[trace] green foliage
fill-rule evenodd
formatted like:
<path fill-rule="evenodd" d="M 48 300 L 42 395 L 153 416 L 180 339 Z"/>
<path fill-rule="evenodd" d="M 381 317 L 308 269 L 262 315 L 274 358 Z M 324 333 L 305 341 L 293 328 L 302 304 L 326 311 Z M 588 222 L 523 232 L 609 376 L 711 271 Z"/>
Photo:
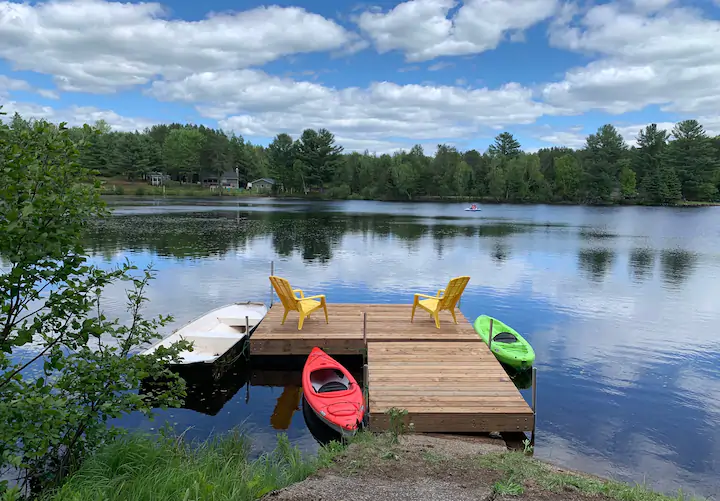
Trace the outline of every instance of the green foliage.
<path fill-rule="evenodd" d="M 280 435 L 276 449 L 253 460 L 248 459 L 251 444 L 245 435 L 234 431 L 204 442 L 187 444 L 173 436 L 157 437 L 138 435 L 118 439 L 110 442 L 89 459 L 68 481 L 60 490 L 46 498 L 58 501 L 84 501 L 165 500 L 204 499 L 241 501 L 258 499 L 271 492 L 302 480 L 320 468 L 329 466 L 335 456 L 345 450 L 342 445 L 334 442 L 321 449 L 316 458 L 303 458 L 297 448 L 291 446 L 286 435 Z"/>
<path fill-rule="evenodd" d="M 108 271 L 89 265 L 81 242 L 88 223 L 107 215 L 94 174 L 78 160 L 85 140 L 74 141 L 64 123 L 56 126 L 42 121 L 13 124 L 13 128 L 0 124 L 0 247 L 1 270 L 0 283 L 0 476 L 7 477 L 8 470 L 22 475 L 35 488 L 57 483 L 96 447 L 118 432 L 105 424 L 107 420 L 135 410 L 150 414 L 152 406 L 180 405 L 185 383 L 163 367 L 188 345 L 175 345 L 152 356 L 129 356 L 132 350 L 156 337 L 157 328 L 169 320 L 169 316 L 147 321 L 141 314 L 145 290 L 152 275 L 151 269 L 138 276 L 129 264 Z M 129 326 L 104 317 L 99 301 L 104 287 L 120 281 L 129 281 L 132 287 L 127 291 Z M 137 392 L 140 380 L 147 377 L 168 377 L 170 382 L 160 394 L 140 396 Z M 88 139 L 99 133 L 87 126 L 81 131 Z M 9 486 L 0 482 L 0 495 Z"/>
<path fill-rule="evenodd" d="M 681 185 L 682 196 L 687 200 L 704 201 L 711 201 L 716 199 L 718 194 L 717 177 L 720 166 L 720 161 L 712 139 L 708 137 L 703 128 L 696 120 L 686 120 L 676 124 L 672 132 L 674 140 L 668 144 L 665 161 L 672 167 L 677 174 Z"/>
<path fill-rule="evenodd" d="M 278 134 L 267 147 L 252 144 L 239 136 L 203 126 L 172 124 L 156 125 L 142 132 L 114 132 L 101 120 L 91 127 L 70 129 L 70 136 L 80 147 L 79 163 L 109 178 L 123 177 L 130 181 L 145 182 L 151 172 L 162 171 L 183 189 L 168 186 L 165 192 L 145 186 L 142 193 L 158 196 L 208 196 L 211 192 L 201 183 L 237 170 L 240 186 L 261 177 L 273 177 L 276 183 L 272 194 L 282 196 L 306 196 L 341 199 L 414 200 L 450 199 L 476 201 L 535 203 L 539 202 L 612 203 L 627 201 L 658 204 L 681 203 L 685 200 L 712 202 L 720 199 L 720 138 L 709 138 L 696 120 L 677 123 L 672 135 L 653 124 L 638 132 L 637 147 L 629 148 L 613 125 L 604 125 L 588 137 L 584 147 L 577 150 L 561 147 L 544 148 L 533 154 L 524 153 L 518 140 L 508 132 L 499 133 L 484 153 L 474 150 L 462 152 L 447 144 L 438 144 L 435 156 L 427 156 L 420 145 L 391 154 L 345 153 L 327 129 L 306 129 L 295 140 L 286 133 Z M 26 128 L 29 124 L 18 115 L 12 119 L 12 130 Z M 129 194 L 137 194 L 138 186 L 123 189 Z M 121 195 L 122 187 L 111 193 Z"/>
<path fill-rule="evenodd" d="M 409 426 L 405 423 L 408 412 L 406 409 L 401 409 L 393 407 L 385 412 L 388 415 L 389 423 L 388 431 L 391 438 L 391 443 L 398 443 L 400 436 L 413 427 L 411 422 Z"/>
<path fill-rule="evenodd" d="M 505 452 L 482 455 L 477 459 L 480 467 L 502 472 L 504 478 L 495 484 L 494 489 L 497 494 L 512 495 L 519 495 L 523 493 L 526 482 L 532 483 L 533 487 L 554 493 L 562 493 L 571 490 L 590 496 L 602 496 L 620 501 L 667 501 L 674 500 L 679 501 L 690 499 L 679 493 L 677 497 L 671 497 L 652 491 L 641 485 L 632 485 L 564 472 L 555 471 L 551 466 L 531 458 L 520 452 Z"/>

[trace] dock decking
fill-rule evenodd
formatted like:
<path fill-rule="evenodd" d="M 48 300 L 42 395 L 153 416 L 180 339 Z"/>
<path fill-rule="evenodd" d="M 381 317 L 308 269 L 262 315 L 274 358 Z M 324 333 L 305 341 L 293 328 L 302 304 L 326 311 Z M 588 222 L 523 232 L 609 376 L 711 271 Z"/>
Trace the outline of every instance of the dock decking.
<path fill-rule="evenodd" d="M 319 346 L 332 356 L 367 354 L 370 421 L 371 429 L 386 429 L 389 425 L 388 409 L 407 409 L 406 421 L 418 432 L 451 432 L 528 431 L 534 428 L 534 414 L 502 367 L 460 311 L 456 310 L 458 325 L 454 324 L 449 313 L 441 313 L 441 328 L 437 329 L 429 315 L 418 308 L 414 322 L 410 324 L 411 304 L 336 304 L 328 303 L 329 321 L 326 325 L 323 311 L 317 311 L 307 319 L 301 331 L 297 330 L 297 314 L 292 312 L 282 326 L 283 308 L 281 304 L 273 305 L 250 339 L 250 350 L 253 355 L 308 355 L 314 346 Z"/>

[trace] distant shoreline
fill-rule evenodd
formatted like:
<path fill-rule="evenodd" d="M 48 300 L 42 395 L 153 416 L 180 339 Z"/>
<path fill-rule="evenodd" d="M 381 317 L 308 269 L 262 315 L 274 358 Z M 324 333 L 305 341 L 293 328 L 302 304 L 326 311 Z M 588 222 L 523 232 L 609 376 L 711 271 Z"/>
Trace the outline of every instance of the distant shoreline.
<path fill-rule="evenodd" d="M 322 201 L 367 201 L 405 203 L 475 203 L 487 205 L 542 205 L 567 206 L 606 207 L 635 206 L 683 208 L 710 207 L 720 206 L 720 202 L 709 202 L 683 201 L 672 204 L 654 204 L 643 202 L 624 201 L 620 202 L 596 203 L 589 203 L 562 201 L 500 201 L 493 199 L 462 197 L 419 197 L 411 200 L 401 199 L 332 198 L 320 195 L 301 196 L 297 195 L 270 195 L 246 192 L 219 194 L 205 192 L 193 192 L 188 190 L 183 192 L 174 192 L 170 191 L 163 195 L 156 193 L 130 194 L 104 193 L 101 198 L 109 200 L 136 199 L 159 200 L 168 198 L 177 199 L 187 198 L 207 200 L 218 200 L 260 198 L 283 200 Z"/>

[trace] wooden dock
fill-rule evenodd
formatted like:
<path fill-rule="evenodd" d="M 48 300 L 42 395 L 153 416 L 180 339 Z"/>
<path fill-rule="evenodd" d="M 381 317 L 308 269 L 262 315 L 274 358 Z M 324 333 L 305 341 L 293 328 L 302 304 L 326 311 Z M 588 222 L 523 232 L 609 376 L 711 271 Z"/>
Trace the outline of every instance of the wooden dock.
<path fill-rule="evenodd" d="M 331 355 L 367 355 L 370 425 L 373 429 L 386 429 L 389 425 L 389 410 L 393 408 L 408 410 L 406 421 L 418 432 L 505 432 L 528 431 L 534 429 L 534 414 L 502 367 L 460 311 L 456 310 L 458 325 L 454 324 L 449 313 L 441 314 L 441 328 L 437 329 L 429 315 L 418 308 L 414 322 L 410 324 L 411 304 L 328 304 L 329 324 L 325 323 L 323 311 L 314 312 L 299 332 L 297 328 L 297 314 L 291 313 L 282 326 L 283 306 L 275 303 L 249 340 L 252 355 L 308 355 L 314 346 L 319 346 Z"/>

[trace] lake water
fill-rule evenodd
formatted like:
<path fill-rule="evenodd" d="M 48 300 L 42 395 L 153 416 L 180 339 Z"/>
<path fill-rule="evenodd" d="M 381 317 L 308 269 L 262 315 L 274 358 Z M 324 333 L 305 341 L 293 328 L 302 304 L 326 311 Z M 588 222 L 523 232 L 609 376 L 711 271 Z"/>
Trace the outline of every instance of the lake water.
<path fill-rule="evenodd" d="M 486 205 L 480 213 L 464 212 L 462 204 L 347 202 L 311 202 L 235 199 L 220 202 L 194 201 L 138 202 L 114 207 L 115 216 L 88 238 L 98 263 L 115 263 L 127 258 L 140 267 L 152 262 L 158 274 L 149 291 L 147 314 L 170 313 L 177 319 L 172 329 L 217 306 L 234 301 L 270 299 L 269 264 L 274 260 L 276 272 L 310 294 L 325 293 L 330 302 L 411 302 L 413 292 L 433 293 L 455 275 L 472 276 L 460 307 L 468 320 L 485 313 L 504 320 L 528 338 L 537 353 L 538 409 L 536 455 L 561 465 L 627 481 L 644 482 L 665 492 L 679 489 L 714 498 L 720 494 L 720 322 L 720 208 L 679 209 L 632 207 L 596 208 L 581 207 Z M 216 391 L 215 408 L 207 414 L 186 408 L 163 411 L 154 423 L 132 416 L 123 421 L 129 427 L 151 430 L 166 420 L 192 436 L 202 437 L 242 424 L 252 429 L 259 448 L 271 448 L 281 431 L 300 447 L 310 451 L 318 446 L 297 407 L 297 388 L 256 386 L 250 374 L 237 374 L 231 387 Z M 121 287 L 108 291 L 104 307 L 107 312 L 121 317 L 124 303 Z M 529 389 L 521 391 L 529 402 Z"/>

